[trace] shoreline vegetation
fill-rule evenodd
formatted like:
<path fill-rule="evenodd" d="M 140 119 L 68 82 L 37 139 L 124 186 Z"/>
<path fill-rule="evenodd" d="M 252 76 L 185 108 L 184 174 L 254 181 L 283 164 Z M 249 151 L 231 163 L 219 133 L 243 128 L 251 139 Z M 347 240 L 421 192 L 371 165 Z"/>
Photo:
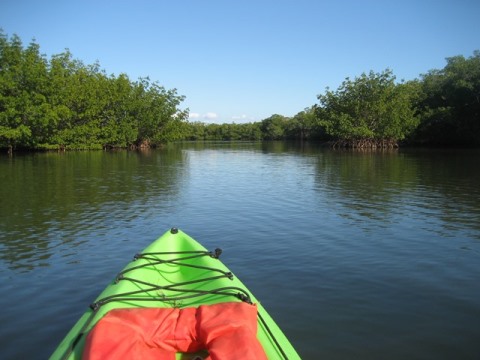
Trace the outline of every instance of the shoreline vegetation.
<path fill-rule="evenodd" d="M 475 50 L 469 58 L 458 56 L 447 58 L 445 68 L 431 70 L 410 81 L 398 81 L 390 68 L 378 73 L 370 71 L 352 79 L 346 78 L 336 90 L 326 89 L 324 93 L 317 96 L 319 102 L 290 117 L 275 114 L 258 122 L 214 124 L 188 121 L 189 110 L 180 108 L 185 97 L 177 94 L 177 89 L 167 89 L 147 77 L 132 81 L 127 74 L 109 75 L 96 63 L 89 66 L 74 58 L 68 49 L 48 59 L 40 51 L 40 46 L 33 40 L 26 48 L 17 34 L 9 37 L 0 28 L 0 148 L 10 153 L 16 150 L 45 150 L 140 149 L 160 146 L 165 143 L 179 141 L 254 141 L 283 140 L 311 141 L 338 148 L 385 149 L 408 145 L 444 147 L 480 147 L 480 50 Z"/>

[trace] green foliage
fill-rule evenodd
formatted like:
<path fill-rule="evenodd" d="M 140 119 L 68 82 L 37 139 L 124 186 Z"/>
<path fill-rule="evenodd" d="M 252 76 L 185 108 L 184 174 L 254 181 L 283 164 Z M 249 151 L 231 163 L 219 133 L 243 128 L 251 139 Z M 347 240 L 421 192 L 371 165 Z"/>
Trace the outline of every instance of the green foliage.
<path fill-rule="evenodd" d="M 148 146 L 179 140 L 224 140 L 229 141 L 256 140 L 332 140 L 355 146 L 361 144 L 396 146 L 398 141 L 407 140 L 417 143 L 480 146 L 480 52 L 476 51 L 468 60 L 461 56 L 449 57 L 444 69 L 430 71 L 419 80 L 397 83 L 392 72 L 388 69 L 380 73 L 365 73 L 353 80 L 347 78 L 335 92 L 327 89 L 324 94 L 318 95 L 319 103 L 303 110 L 291 118 L 276 114 L 258 122 L 242 124 L 209 124 L 187 121 L 188 111 L 179 108 L 185 97 L 177 95 L 176 89 L 168 90 L 146 77 L 132 82 L 126 74 L 107 75 L 98 64 L 86 65 L 74 59 L 68 49 L 48 59 L 40 53 L 40 47 L 34 40 L 25 48 L 17 34 L 9 38 L 0 29 L 0 148 L 57 149 L 87 149 Z"/>
<path fill-rule="evenodd" d="M 288 121 L 286 132 L 287 138 L 291 139 L 302 140 L 318 139 L 323 140 L 329 140 L 323 128 L 319 126 L 319 122 L 316 114 L 317 110 L 317 106 L 315 105 L 296 114 L 293 118 Z"/>
<path fill-rule="evenodd" d="M 98 63 L 88 66 L 73 58 L 69 51 L 51 57 L 49 61 L 41 54 L 39 45 L 34 41 L 25 49 L 19 37 L 14 34 L 10 39 L 0 30 L 0 147 L 18 147 L 34 149 L 53 149 L 57 148 L 85 149 L 132 146 L 146 143 L 154 145 L 173 140 L 184 138 L 187 131 L 186 126 L 187 111 L 178 109 L 184 97 L 178 96 L 175 89 L 168 91 L 156 82 L 152 82 L 147 78 L 132 83 L 125 74 L 107 76 Z"/>
<path fill-rule="evenodd" d="M 347 78 L 336 91 L 332 91 L 327 88 L 325 94 L 318 96 L 320 103 L 304 110 L 290 118 L 275 114 L 259 122 L 244 124 L 217 124 L 189 123 L 186 138 L 192 140 L 283 140 L 287 139 L 304 140 L 327 140 L 347 146 L 387 147 L 398 146 L 399 140 L 425 144 L 480 145 L 480 52 L 476 51 L 468 60 L 460 56 L 447 59 L 447 66 L 442 70 L 432 70 L 420 80 L 397 83 L 391 70 L 386 70 L 380 73 L 369 72 L 351 80 Z"/>
<path fill-rule="evenodd" d="M 334 138 L 353 144 L 362 140 L 368 140 L 374 144 L 386 141 L 390 144 L 403 139 L 416 127 L 418 121 L 415 115 L 412 103 L 412 86 L 408 84 L 395 85 L 395 77 L 389 69 L 381 73 L 375 73 L 363 74 L 353 80 L 347 78 L 336 91 L 326 90 L 325 94 L 317 96 L 321 104 L 316 110 L 320 125 L 324 128 L 326 133 Z"/>
<path fill-rule="evenodd" d="M 285 134 L 286 124 L 288 119 L 282 115 L 274 114 L 268 118 L 263 120 L 261 124 L 261 128 L 264 140 L 280 140 L 284 138 Z"/>
<path fill-rule="evenodd" d="M 432 70 L 423 76 L 422 83 L 423 98 L 418 107 L 421 118 L 421 124 L 416 132 L 415 141 L 423 143 L 431 143 L 439 145 L 449 145 L 480 146 L 480 51 L 476 50 L 467 60 L 462 56 L 447 58 L 447 65 L 441 70 Z"/>
<path fill-rule="evenodd" d="M 193 122 L 188 124 L 186 133 L 187 133 L 186 139 L 190 140 L 213 141 L 244 141 L 251 140 L 256 141 L 262 139 L 261 125 L 258 122 L 254 123 L 250 123 L 238 124 L 234 123 L 230 124 L 226 123 L 222 124 L 206 124 L 202 122 Z"/>

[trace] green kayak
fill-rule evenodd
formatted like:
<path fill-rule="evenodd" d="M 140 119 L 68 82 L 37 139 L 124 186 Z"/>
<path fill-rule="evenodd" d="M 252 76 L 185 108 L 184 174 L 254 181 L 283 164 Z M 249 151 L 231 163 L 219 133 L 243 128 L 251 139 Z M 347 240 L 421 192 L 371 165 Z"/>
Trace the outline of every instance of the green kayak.
<path fill-rule="evenodd" d="M 256 359 L 301 359 L 278 326 L 250 291 L 219 259 L 222 250 L 208 251 L 196 241 L 180 230 L 172 228 L 135 257 L 116 277 L 95 300 L 65 337 L 52 355 L 50 359 L 95 359 L 108 358 L 209 359 L 241 358 Z"/>

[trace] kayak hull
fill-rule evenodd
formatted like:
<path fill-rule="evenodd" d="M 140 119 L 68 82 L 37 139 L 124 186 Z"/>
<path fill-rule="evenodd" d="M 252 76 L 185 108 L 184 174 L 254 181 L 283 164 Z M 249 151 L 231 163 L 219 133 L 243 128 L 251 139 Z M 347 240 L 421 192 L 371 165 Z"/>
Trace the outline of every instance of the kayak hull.
<path fill-rule="evenodd" d="M 282 331 L 263 307 L 243 283 L 219 260 L 220 250 L 210 252 L 187 234 L 177 229 L 171 229 L 147 247 L 128 264 L 94 301 L 65 337 L 52 355 L 50 359 L 81 359 L 86 337 L 95 324 L 111 310 L 126 308 L 185 308 L 229 302 L 245 302 L 254 303 L 258 310 L 257 337 L 269 359 L 301 359 Z M 198 354 L 177 354 L 177 359 L 190 359 L 198 355 L 202 357 L 207 355 L 203 352 Z"/>

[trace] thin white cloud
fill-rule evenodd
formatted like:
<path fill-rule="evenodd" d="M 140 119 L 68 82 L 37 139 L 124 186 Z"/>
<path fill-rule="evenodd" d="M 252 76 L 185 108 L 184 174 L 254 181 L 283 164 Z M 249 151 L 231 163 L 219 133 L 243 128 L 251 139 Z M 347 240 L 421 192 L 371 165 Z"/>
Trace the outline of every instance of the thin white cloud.
<path fill-rule="evenodd" d="M 189 118 L 195 120 L 202 119 L 206 120 L 210 120 L 212 121 L 217 119 L 218 118 L 218 114 L 214 112 L 209 112 L 202 114 L 194 112 L 190 112 L 192 113 L 189 113 Z"/>
<path fill-rule="evenodd" d="M 208 112 L 202 116 L 204 117 L 202 118 L 209 120 L 214 120 L 218 118 L 218 117 L 217 113 L 212 112 Z"/>
<path fill-rule="evenodd" d="M 244 122 L 248 122 L 255 121 L 255 118 L 247 115 L 245 114 L 241 114 L 243 115 L 236 115 L 231 117 L 231 120 L 235 121 Z"/>
<path fill-rule="evenodd" d="M 247 115 L 245 114 L 243 114 L 239 116 L 232 116 L 232 120 L 243 120 L 247 119 Z"/>

